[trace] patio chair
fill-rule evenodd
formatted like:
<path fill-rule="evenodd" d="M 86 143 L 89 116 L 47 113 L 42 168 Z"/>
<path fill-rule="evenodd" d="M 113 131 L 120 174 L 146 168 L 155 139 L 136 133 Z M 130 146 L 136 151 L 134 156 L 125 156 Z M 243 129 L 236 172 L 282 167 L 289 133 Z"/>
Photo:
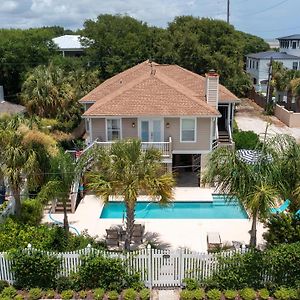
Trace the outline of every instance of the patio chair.
<path fill-rule="evenodd" d="M 300 208 L 295 214 L 297 217 L 300 217 Z"/>
<path fill-rule="evenodd" d="M 271 207 L 270 212 L 274 214 L 277 213 L 281 213 L 285 211 L 289 206 L 290 204 L 290 200 L 288 199 L 286 199 L 282 205 L 281 205 L 277 208 L 272 208 Z"/>
<path fill-rule="evenodd" d="M 141 244 L 143 243 L 143 239 L 145 228 L 146 227 L 142 224 L 134 224 L 133 232 L 132 237 L 132 242 L 134 242 L 136 244 Z"/>
<path fill-rule="evenodd" d="M 117 228 L 109 228 L 111 229 L 106 229 L 106 236 L 105 240 L 108 250 L 118 250 L 119 248 L 119 232 Z"/>
<path fill-rule="evenodd" d="M 222 244 L 220 234 L 217 232 L 208 232 L 207 235 L 207 239 L 208 251 L 215 250 L 219 248 Z"/>

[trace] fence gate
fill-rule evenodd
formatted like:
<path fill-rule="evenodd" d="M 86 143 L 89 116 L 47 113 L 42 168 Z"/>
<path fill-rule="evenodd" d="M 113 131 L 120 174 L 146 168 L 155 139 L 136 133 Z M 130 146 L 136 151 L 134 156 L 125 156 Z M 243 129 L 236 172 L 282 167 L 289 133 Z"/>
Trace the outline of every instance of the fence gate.
<path fill-rule="evenodd" d="M 165 250 L 154 250 L 153 248 L 152 253 L 151 275 L 152 282 L 152 286 L 158 286 L 162 287 L 171 286 L 180 286 L 181 282 L 181 254 L 180 250 L 173 251 Z"/>

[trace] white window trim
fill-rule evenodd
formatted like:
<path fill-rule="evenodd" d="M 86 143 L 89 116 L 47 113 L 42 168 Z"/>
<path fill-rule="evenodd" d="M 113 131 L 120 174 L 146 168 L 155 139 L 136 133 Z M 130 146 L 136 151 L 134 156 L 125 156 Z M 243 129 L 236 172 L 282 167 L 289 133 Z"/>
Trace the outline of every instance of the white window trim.
<path fill-rule="evenodd" d="M 123 135 L 122 134 L 122 118 L 116 117 L 107 117 L 109 118 L 105 118 L 105 129 L 106 141 L 108 142 L 112 142 L 114 141 L 109 141 L 108 138 L 108 125 L 107 127 L 108 120 L 112 120 L 112 119 L 121 121 L 120 122 L 120 140 L 121 140 Z"/>
<path fill-rule="evenodd" d="M 195 117 L 180 117 L 180 142 L 183 143 L 196 143 L 197 141 L 197 118 Z M 182 121 L 183 119 L 187 119 L 194 120 L 195 124 L 194 137 L 194 141 L 183 141 L 182 138 Z"/>
<path fill-rule="evenodd" d="M 152 121 L 153 123 L 153 120 L 157 120 L 161 121 L 161 142 L 164 142 L 164 129 L 165 125 L 164 122 L 164 118 L 138 118 L 138 137 L 141 141 L 142 139 L 141 132 L 142 134 L 141 125 L 142 121 Z M 149 128 L 149 132 L 151 133 L 151 128 Z M 155 143 L 154 141 L 153 143 Z"/>

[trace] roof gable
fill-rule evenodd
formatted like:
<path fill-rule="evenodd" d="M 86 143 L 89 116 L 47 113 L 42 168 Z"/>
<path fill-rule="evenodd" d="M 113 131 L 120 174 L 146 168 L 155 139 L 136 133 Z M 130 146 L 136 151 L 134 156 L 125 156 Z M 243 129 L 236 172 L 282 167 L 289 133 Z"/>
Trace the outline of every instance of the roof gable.
<path fill-rule="evenodd" d="M 204 116 L 219 115 L 218 111 L 206 103 L 205 98 L 205 78 L 180 67 L 176 65 L 160 65 L 146 61 L 107 80 L 82 98 L 79 102 L 96 102 L 83 114 L 86 116 L 104 116 L 109 115 L 130 116 L 163 115 L 167 116 L 192 115 L 202 115 Z M 219 89 L 219 98 L 224 101 L 238 101 L 237 97 L 220 84 Z"/>

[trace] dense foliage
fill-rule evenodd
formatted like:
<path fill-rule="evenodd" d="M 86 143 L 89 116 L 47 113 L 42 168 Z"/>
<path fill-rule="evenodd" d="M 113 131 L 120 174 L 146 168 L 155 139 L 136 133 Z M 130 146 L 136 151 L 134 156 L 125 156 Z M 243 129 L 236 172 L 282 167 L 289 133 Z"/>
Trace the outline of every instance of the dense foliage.
<path fill-rule="evenodd" d="M 259 138 L 259 137 L 255 132 L 251 131 L 235 131 L 233 134 L 233 141 L 234 139 L 236 149 L 256 149 L 260 148 L 261 144 Z"/>
<path fill-rule="evenodd" d="M 62 227 L 45 225 L 33 226 L 28 224 L 24 224 L 10 218 L 8 218 L 4 223 L 0 224 L 0 251 L 4 252 L 13 249 L 23 249 L 30 243 L 34 248 L 47 251 L 70 251 L 85 248 L 89 244 L 97 248 L 101 248 L 101 242 L 97 242 L 91 237 L 85 233 L 78 236 L 71 234 L 66 237 L 65 232 Z"/>
<path fill-rule="evenodd" d="M 291 243 L 300 242 L 300 217 L 292 213 L 283 213 L 281 214 L 274 214 L 269 217 L 265 222 L 265 226 L 267 230 L 264 234 L 264 238 L 267 243 L 267 247 L 271 247 L 276 246 L 283 243 Z"/>
<path fill-rule="evenodd" d="M 12 270 L 14 273 L 15 280 L 14 285 L 19 288 L 35 288 L 33 287 L 45 288 L 54 287 L 55 285 L 56 275 L 58 272 L 60 265 L 60 261 L 57 257 L 46 254 L 39 251 L 31 250 L 15 250 L 9 254 L 13 262 L 12 266 Z"/>
<path fill-rule="evenodd" d="M 248 252 L 244 254 L 236 254 L 231 257 L 219 257 L 220 263 L 227 267 L 222 268 L 212 276 L 208 284 L 224 289 L 239 289 L 250 286 L 255 288 L 259 288 L 267 286 L 277 287 L 282 286 L 297 287 L 300 281 L 300 275 L 299 271 L 300 267 L 300 242 L 292 244 L 282 244 L 269 250 L 263 252 L 256 250 Z M 265 274 L 268 274 L 269 282 L 265 281 Z"/>

